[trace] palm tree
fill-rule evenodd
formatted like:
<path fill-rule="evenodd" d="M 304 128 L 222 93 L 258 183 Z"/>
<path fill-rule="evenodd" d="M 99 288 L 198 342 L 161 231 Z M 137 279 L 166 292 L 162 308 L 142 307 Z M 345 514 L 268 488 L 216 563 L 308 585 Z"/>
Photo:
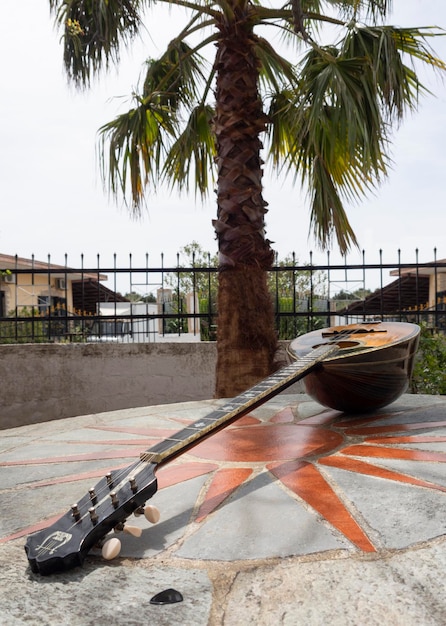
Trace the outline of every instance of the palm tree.
<path fill-rule="evenodd" d="M 334 237 L 342 253 L 357 243 L 343 204 L 376 187 L 387 174 L 391 126 L 401 120 L 405 112 L 414 110 L 424 89 L 410 61 L 419 61 L 443 71 L 446 67 L 429 46 L 429 39 L 440 33 L 436 27 L 398 28 L 386 24 L 392 0 L 292 0 L 277 8 L 261 0 L 157 0 L 188 9 L 185 27 L 169 44 L 160 58 L 147 60 L 140 93 L 134 95 L 134 107 L 99 129 L 103 179 L 113 194 L 126 196 L 131 212 L 140 213 L 147 187 L 154 191 L 164 180 L 181 189 L 195 188 L 203 196 L 216 183 L 217 213 L 213 223 L 219 247 L 218 354 L 216 396 L 234 396 L 273 370 L 277 344 L 272 304 L 267 287 L 267 272 L 275 256 L 265 233 L 266 202 L 262 190 L 263 157 L 302 183 L 308 191 L 311 211 L 310 225 L 322 247 L 328 247 Z M 63 29 L 64 61 L 68 77 L 81 89 L 90 85 L 92 77 L 118 60 L 121 47 L 129 45 L 145 25 L 156 28 L 156 0 L 48 0 L 56 21 Z M 264 37 L 265 32 L 280 32 L 290 56 L 286 57 Z M 213 63 L 208 64 L 204 55 L 205 48 L 216 51 Z M 334 43 L 322 43 L 328 27 Z M 150 20 L 144 16 L 153 7 Z"/>

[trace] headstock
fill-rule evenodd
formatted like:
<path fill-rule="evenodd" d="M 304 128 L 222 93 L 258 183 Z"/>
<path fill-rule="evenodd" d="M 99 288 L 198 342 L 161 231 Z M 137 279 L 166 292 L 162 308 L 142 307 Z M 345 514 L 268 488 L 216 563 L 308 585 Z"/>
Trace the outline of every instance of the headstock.
<path fill-rule="evenodd" d="M 117 470 L 106 475 L 60 518 L 51 526 L 28 537 L 25 548 L 32 572 L 44 575 L 67 570 L 82 564 L 89 550 L 102 542 L 103 538 L 113 529 L 126 530 L 125 521 L 133 513 L 142 513 L 144 504 L 157 491 L 157 481 L 155 475 L 156 464 L 139 461 L 122 470 Z M 156 521 L 157 514 L 153 512 L 153 507 L 148 507 L 147 520 Z M 114 543 L 115 547 L 104 554 L 105 558 L 112 558 L 118 547 Z"/>

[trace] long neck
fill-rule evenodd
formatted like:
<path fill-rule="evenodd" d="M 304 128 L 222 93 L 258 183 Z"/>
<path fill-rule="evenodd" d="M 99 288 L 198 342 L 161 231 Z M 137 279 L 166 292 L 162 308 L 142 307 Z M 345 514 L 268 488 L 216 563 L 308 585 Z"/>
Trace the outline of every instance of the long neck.
<path fill-rule="evenodd" d="M 161 465 L 171 460 L 216 432 L 265 402 L 306 375 L 322 361 L 339 350 L 337 345 L 330 344 L 319 347 L 276 372 L 205 416 L 149 449 L 141 454 L 141 460 Z"/>

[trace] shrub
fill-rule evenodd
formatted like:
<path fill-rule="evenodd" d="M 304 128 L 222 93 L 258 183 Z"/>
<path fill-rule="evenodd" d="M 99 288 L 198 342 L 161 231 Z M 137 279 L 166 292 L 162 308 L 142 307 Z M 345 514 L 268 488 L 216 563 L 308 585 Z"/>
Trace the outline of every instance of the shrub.
<path fill-rule="evenodd" d="M 421 325 L 421 333 L 419 350 L 415 360 L 414 371 L 411 384 L 411 389 L 412 393 L 437 395 L 442 395 L 446 394 L 446 336 Z"/>

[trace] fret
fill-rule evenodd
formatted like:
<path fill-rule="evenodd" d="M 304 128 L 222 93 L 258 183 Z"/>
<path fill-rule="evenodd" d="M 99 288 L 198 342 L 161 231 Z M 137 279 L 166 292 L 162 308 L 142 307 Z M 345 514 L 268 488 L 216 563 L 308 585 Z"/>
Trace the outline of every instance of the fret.
<path fill-rule="evenodd" d="M 321 361 L 338 351 L 339 347 L 335 344 L 321 346 L 269 376 L 249 389 L 194 422 L 151 448 L 140 455 L 141 460 L 159 464 L 168 460 L 196 444 L 207 436 L 246 414 L 301 378 L 318 365 Z"/>

